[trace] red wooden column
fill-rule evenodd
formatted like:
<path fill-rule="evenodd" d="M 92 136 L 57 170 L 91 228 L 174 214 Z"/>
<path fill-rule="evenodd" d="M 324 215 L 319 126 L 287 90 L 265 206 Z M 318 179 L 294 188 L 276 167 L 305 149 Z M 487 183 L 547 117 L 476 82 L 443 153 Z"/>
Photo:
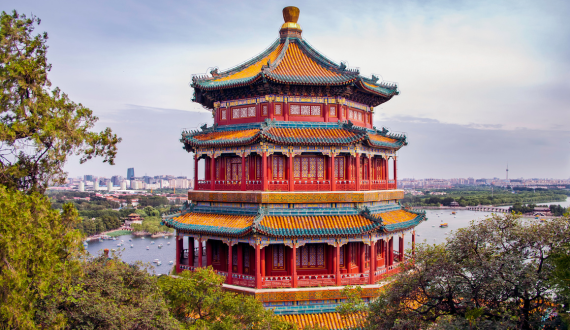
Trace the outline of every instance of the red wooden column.
<path fill-rule="evenodd" d="M 212 242 L 211 240 L 207 240 L 206 243 L 206 266 L 211 266 L 212 264 Z"/>
<path fill-rule="evenodd" d="M 214 190 L 215 174 L 215 161 L 216 163 L 215 157 L 212 156 L 210 159 L 210 182 L 211 180 L 210 186 L 210 190 Z"/>
<path fill-rule="evenodd" d="M 203 243 L 201 238 L 199 238 L 198 241 L 198 267 L 203 267 L 202 256 Z"/>
<path fill-rule="evenodd" d="M 360 251 L 360 265 L 359 269 L 360 273 L 364 273 L 365 271 L 365 244 L 362 242 L 361 241 L 359 245 Z"/>
<path fill-rule="evenodd" d="M 183 244 L 183 238 L 178 236 L 178 234 L 177 233 L 176 240 L 176 257 L 177 255 L 176 262 L 176 269 L 175 267 L 176 273 L 178 273 L 180 272 L 180 260 L 182 256 Z M 190 250 L 189 253 L 188 257 L 190 258 Z"/>
<path fill-rule="evenodd" d="M 328 122 L 329 120 L 329 106 L 328 104 L 324 104 L 322 108 L 324 112 L 324 122 Z"/>
<path fill-rule="evenodd" d="M 399 248 L 400 262 L 404 261 L 404 237 L 403 235 L 399 237 Z"/>
<path fill-rule="evenodd" d="M 199 160 L 196 154 L 194 156 L 194 190 L 196 190 L 198 182 L 198 162 Z"/>
<path fill-rule="evenodd" d="M 376 242 L 372 241 L 370 247 L 371 251 L 370 256 L 370 260 L 369 279 L 369 284 L 374 284 L 375 282 L 374 278 L 376 269 Z"/>
<path fill-rule="evenodd" d="M 255 280 L 257 290 L 262 288 L 261 274 L 260 270 L 261 266 L 260 259 L 260 245 L 256 243 L 255 248 Z"/>
<path fill-rule="evenodd" d="M 232 247 L 232 243 L 228 244 L 228 254 L 227 252 L 228 260 L 228 269 L 227 273 L 228 273 L 226 280 L 227 285 L 228 284 L 232 284 L 232 277 L 233 269 L 232 254 L 233 250 Z"/>
<path fill-rule="evenodd" d="M 384 177 L 385 183 L 385 190 L 389 189 L 388 188 L 389 173 L 388 166 L 388 158 L 384 159 L 383 160 L 383 165 L 384 163 L 383 170 Z"/>
<path fill-rule="evenodd" d="M 242 159 L 241 166 L 242 170 L 241 187 L 241 191 L 245 191 L 246 189 L 246 171 L 249 170 L 245 168 L 245 153 L 242 153 Z"/>
<path fill-rule="evenodd" d="M 368 179 L 369 185 L 368 189 L 371 190 L 372 186 L 372 158 L 370 155 L 368 158 L 367 156 L 368 166 Z"/>
<path fill-rule="evenodd" d="M 335 169 L 334 165 L 335 159 L 335 155 L 331 153 L 331 157 L 329 157 L 330 161 L 329 166 L 330 175 L 331 185 L 331 191 L 336 191 L 336 186 Z"/>
<path fill-rule="evenodd" d="M 397 158 L 395 157 L 393 158 L 394 170 L 393 168 L 394 173 L 395 189 L 397 189 Z"/>
<path fill-rule="evenodd" d="M 264 151 L 262 154 L 262 189 L 263 191 L 267 191 L 268 189 L 268 170 L 267 153 Z"/>
<path fill-rule="evenodd" d="M 273 99 L 270 99 L 269 104 L 268 110 L 269 112 L 269 119 L 272 120 L 274 119 L 274 104 Z"/>
<path fill-rule="evenodd" d="M 285 98 L 285 102 L 283 104 L 282 114 L 284 117 L 284 121 L 289 121 L 289 106 L 287 98 Z"/>
<path fill-rule="evenodd" d="M 360 158 L 360 154 L 358 153 L 356 153 L 355 162 L 356 160 L 356 190 L 359 191 L 360 191 L 360 183 L 361 177 L 360 179 L 361 174 L 360 163 L 361 163 Z"/>
<path fill-rule="evenodd" d="M 382 243 L 383 245 L 384 267 L 385 266 L 387 269 L 389 264 L 388 247 L 388 243 L 384 238 Z"/>
<path fill-rule="evenodd" d="M 288 157 L 288 177 L 289 187 L 289 191 L 294 191 L 293 176 L 293 160 L 294 156 L 292 152 Z"/>
<path fill-rule="evenodd" d="M 394 237 L 390 238 L 389 243 L 388 250 L 389 248 L 389 266 L 392 266 L 394 261 L 394 238 L 392 238 Z"/>
<path fill-rule="evenodd" d="M 296 253 L 297 248 L 295 244 L 292 245 L 291 269 L 292 287 L 295 288 L 298 286 L 297 272 L 296 269 Z"/>
<path fill-rule="evenodd" d="M 341 285 L 340 263 L 340 247 L 341 246 L 337 245 L 335 247 L 335 273 L 336 285 L 339 286 Z"/>
<path fill-rule="evenodd" d="M 238 243 L 237 250 L 237 273 L 239 274 L 243 274 L 243 258 L 242 245 Z"/>
<path fill-rule="evenodd" d="M 262 248 L 264 249 L 261 249 L 261 258 L 261 276 L 263 279 L 266 275 L 266 256 L 265 254 L 266 248 Z"/>
<path fill-rule="evenodd" d="M 415 255 L 415 231 L 416 230 L 412 231 L 412 255 Z"/>
<path fill-rule="evenodd" d="M 340 121 L 343 121 L 345 119 L 344 116 L 344 110 L 341 104 L 339 102 L 338 104 L 338 114 L 337 114 Z"/>

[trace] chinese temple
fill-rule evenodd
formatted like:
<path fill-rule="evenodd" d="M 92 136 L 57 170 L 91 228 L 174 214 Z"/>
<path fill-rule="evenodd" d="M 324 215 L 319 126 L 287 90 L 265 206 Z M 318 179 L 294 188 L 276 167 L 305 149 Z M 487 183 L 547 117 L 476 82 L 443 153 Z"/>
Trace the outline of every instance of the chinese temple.
<path fill-rule="evenodd" d="M 164 218 L 162 223 L 176 230 L 176 272 L 210 266 L 225 278 L 224 287 L 228 290 L 253 295 L 284 318 L 300 325 L 318 325 L 333 329 L 355 327 L 360 316 L 344 318 L 334 311 L 345 298 L 341 289 L 348 284 L 362 286 L 362 296 L 366 301 L 377 295 L 384 279 L 398 271 L 398 264 L 405 259 L 405 235 L 411 236 L 412 250 L 415 242 L 414 227 L 426 219 L 424 214 L 405 209 L 399 203 L 405 193 L 397 187 L 397 157 L 399 149 L 407 145 L 406 136 L 373 126 L 374 108 L 399 94 L 397 84 L 381 82 L 377 76 L 363 77 L 358 71 L 332 61 L 320 53 L 302 38 L 302 28 L 298 25 L 299 8 L 287 7 L 282 11 L 285 22 L 281 27 L 278 39 L 259 55 L 226 71 L 213 70 L 206 75 L 192 77 L 193 101 L 212 111 L 214 124 L 195 131 L 183 131 L 181 138 L 185 150 L 194 155 L 194 189 L 188 192 L 189 203 L 179 212 Z"/>

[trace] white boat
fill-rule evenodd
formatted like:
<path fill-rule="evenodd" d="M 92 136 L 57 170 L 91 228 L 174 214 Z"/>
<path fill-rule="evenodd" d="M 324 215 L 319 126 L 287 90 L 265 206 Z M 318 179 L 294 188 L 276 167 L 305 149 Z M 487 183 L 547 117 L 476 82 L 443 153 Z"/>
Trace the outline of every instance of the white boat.
<path fill-rule="evenodd" d="M 121 247 L 121 244 L 117 244 L 118 247 Z"/>
<path fill-rule="evenodd" d="M 148 251 L 150 249 L 148 245 L 146 248 Z"/>
<path fill-rule="evenodd" d="M 160 260 L 157 264 L 157 266 L 160 266 L 161 264 Z"/>
<path fill-rule="evenodd" d="M 132 243 L 130 247 L 133 248 L 133 244 Z"/>
<path fill-rule="evenodd" d="M 170 242 L 167 242 L 167 245 L 170 245 Z"/>
<path fill-rule="evenodd" d="M 140 238 L 144 240 L 145 239 L 143 235 L 142 237 Z"/>
<path fill-rule="evenodd" d="M 154 258 L 153 263 L 157 263 L 160 262 L 159 259 L 155 259 Z"/>
<path fill-rule="evenodd" d="M 115 237 L 111 237 L 113 238 L 111 239 L 115 241 L 117 239 Z"/>
<path fill-rule="evenodd" d="M 162 245 L 158 245 L 158 247 L 160 250 L 163 246 Z"/>
<path fill-rule="evenodd" d="M 171 260 L 170 262 L 169 260 L 169 264 L 172 264 L 175 263 Z"/>
<path fill-rule="evenodd" d="M 151 244 L 155 244 L 155 242 L 153 241 L 151 241 Z"/>

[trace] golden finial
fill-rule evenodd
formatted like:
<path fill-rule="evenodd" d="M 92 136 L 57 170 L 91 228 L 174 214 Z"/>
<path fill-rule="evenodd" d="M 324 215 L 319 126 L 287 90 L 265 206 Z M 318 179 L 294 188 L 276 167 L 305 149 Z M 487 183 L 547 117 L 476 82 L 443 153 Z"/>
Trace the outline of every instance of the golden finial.
<path fill-rule="evenodd" d="M 293 6 L 290 6 L 283 8 L 283 16 L 285 23 L 282 25 L 281 29 L 296 29 L 301 30 L 301 28 L 299 24 L 297 24 L 300 12 L 299 8 Z"/>

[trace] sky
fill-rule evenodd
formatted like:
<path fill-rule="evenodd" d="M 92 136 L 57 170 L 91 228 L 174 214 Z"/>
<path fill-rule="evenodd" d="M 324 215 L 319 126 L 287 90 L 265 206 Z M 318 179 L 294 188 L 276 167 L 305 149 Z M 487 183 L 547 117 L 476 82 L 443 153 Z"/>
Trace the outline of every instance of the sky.
<path fill-rule="evenodd" d="M 193 74 L 204 74 L 212 68 L 228 69 L 260 53 L 276 39 L 283 20 L 281 10 L 290 4 L 299 7 L 303 38 L 333 61 L 346 62 L 365 76 L 378 75 L 385 81 L 398 83 L 401 94 L 375 108 L 374 125 L 407 134 L 409 145 L 399 151 L 398 178 L 505 177 L 507 162 L 510 178 L 570 178 L 570 44 L 570 1 L 415 1 L 411 0 L 359 1 L 143 1 L 53 1 L 3 0 L 0 10 L 37 15 L 42 21 L 36 32 L 49 32 L 48 60 L 53 66 L 48 78 L 74 100 L 92 109 L 100 119 L 95 129 L 110 127 L 123 138 L 114 167 L 95 159 L 81 165 L 77 158 L 71 158 L 65 168 L 72 177 L 88 174 L 99 176 L 126 175 L 127 168 L 134 167 L 136 175 L 193 175 L 192 155 L 183 150 L 179 140 L 181 130 L 212 123 L 211 113 L 191 101 L 193 91 L 189 85 Z"/>

